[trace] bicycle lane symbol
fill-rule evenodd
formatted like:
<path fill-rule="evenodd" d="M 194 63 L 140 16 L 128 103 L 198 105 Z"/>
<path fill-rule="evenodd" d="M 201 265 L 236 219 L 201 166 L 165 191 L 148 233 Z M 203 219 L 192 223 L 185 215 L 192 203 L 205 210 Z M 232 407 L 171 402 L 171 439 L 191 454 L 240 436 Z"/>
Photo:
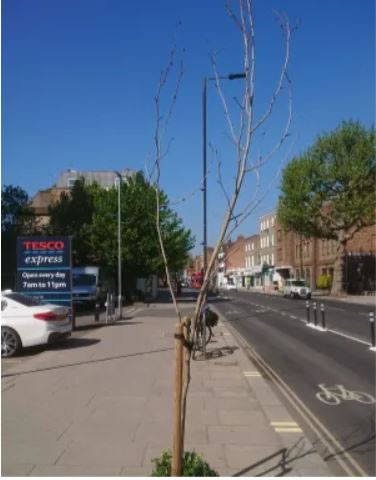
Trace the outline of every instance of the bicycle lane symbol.
<path fill-rule="evenodd" d="M 316 393 L 316 398 L 322 402 L 328 405 L 332 405 L 337 406 L 343 401 L 356 401 L 360 403 L 367 404 L 375 404 L 376 400 L 373 396 L 364 392 L 347 390 L 343 385 L 339 384 L 334 385 L 330 387 L 323 384 L 319 384 L 318 387 L 322 390 Z"/>

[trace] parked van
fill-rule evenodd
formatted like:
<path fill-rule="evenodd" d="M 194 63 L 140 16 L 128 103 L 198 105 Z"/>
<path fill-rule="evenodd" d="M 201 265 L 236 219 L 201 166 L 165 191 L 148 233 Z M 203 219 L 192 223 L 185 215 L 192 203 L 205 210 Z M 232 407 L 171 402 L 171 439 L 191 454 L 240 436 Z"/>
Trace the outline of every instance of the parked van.
<path fill-rule="evenodd" d="M 287 279 L 283 288 L 283 295 L 288 296 L 292 298 L 303 298 L 307 299 L 311 298 L 311 291 L 304 280 Z"/>
<path fill-rule="evenodd" d="M 84 266 L 80 267 L 72 267 L 72 292 L 73 302 L 77 304 L 93 305 L 97 303 L 104 304 L 106 298 L 106 294 L 99 280 L 100 269 L 96 266 Z"/>

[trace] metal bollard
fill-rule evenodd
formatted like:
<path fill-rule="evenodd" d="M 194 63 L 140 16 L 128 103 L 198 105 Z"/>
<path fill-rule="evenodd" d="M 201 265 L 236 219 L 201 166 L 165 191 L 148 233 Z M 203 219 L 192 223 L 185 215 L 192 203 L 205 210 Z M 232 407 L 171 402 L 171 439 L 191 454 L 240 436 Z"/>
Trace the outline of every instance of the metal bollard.
<path fill-rule="evenodd" d="M 375 332 L 375 323 L 374 314 L 375 313 L 371 312 L 369 314 L 370 327 L 371 331 L 371 347 L 374 348 L 376 347 Z"/>
<path fill-rule="evenodd" d="M 306 301 L 306 310 L 307 320 L 307 324 L 310 324 L 310 302 L 308 301 Z"/>
<path fill-rule="evenodd" d="M 99 322 L 100 316 L 100 303 L 98 302 L 96 302 L 95 305 L 94 318 L 95 322 Z"/>
<path fill-rule="evenodd" d="M 316 328 L 317 326 L 317 306 L 316 302 L 313 302 L 313 306 L 314 320 L 314 324 Z"/>
<path fill-rule="evenodd" d="M 109 292 L 107 292 L 106 303 L 106 324 L 108 323 L 110 312 L 110 307 L 111 309 L 110 302 L 110 296 Z"/>
<path fill-rule="evenodd" d="M 112 312 L 111 312 L 114 317 L 115 314 L 115 301 L 114 294 L 111 294 L 111 298 Z"/>
<path fill-rule="evenodd" d="M 325 311 L 324 304 L 321 304 L 321 312 L 322 328 L 324 329 L 326 328 L 325 313 Z"/>

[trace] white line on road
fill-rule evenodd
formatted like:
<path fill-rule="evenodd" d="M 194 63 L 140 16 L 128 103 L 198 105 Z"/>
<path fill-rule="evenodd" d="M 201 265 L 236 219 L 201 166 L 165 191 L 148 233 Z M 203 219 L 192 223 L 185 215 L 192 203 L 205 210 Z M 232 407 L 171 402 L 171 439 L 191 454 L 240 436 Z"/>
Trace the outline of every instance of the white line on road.
<path fill-rule="evenodd" d="M 248 347 L 248 351 L 253 358 L 260 364 L 279 388 L 283 395 L 287 398 L 297 411 L 305 420 L 310 427 L 328 450 L 342 467 L 345 472 L 350 476 L 367 476 L 367 474 L 355 459 L 351 455 L 320 421 L 306 405 L 270 366 L 263 358 L 259 356 L 253 348 Z M 348 463 L 345 463 L 344 459 L 340 456 L 337 455 L 339 450 Z M 355 471 L 351 470 L 350 465 Z"/>
<path fill-rule="evenodd" d="M 349 339 L 369 346 L 370 345 L 369 342 L 362 340 L 356 337 L 351 336 L 338 331 L 337 330 L 327 329 L 328 332 L 333 333 L 338 335 Z"/>

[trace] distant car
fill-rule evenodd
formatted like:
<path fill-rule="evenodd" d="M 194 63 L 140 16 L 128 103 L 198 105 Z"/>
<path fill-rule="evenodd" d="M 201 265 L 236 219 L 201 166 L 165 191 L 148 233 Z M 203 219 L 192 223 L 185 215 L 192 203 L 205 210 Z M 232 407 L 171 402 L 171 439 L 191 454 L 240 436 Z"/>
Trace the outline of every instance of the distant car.
<path fill-rule="evenodd" d="M 36 298 L 26 296 L 20 293 L 5 290 L 1 294 L 1 357 L 8 357 L 12 356 L 19 352 L 22 348 L 27 347 L 52 343 L 71 335 L 72 325 L 67 308 L 61 306 L 50 304 L 44 304 Z"/>
<path fill-rule="evenodd" d="M 311 298 L 311 290 L 306 284 L 304 280 L 289 279 L 285 281 L 283 289 L 283 295 L 288 296 L 292 298 L 303 298 L 307 299 Z"/>
<path fill-rule="evenodd" d="M 231 283 L 227 283 L 225 286 L 225 289 L 228 290 L 237 290 L 237 289 L 236 285 Z"/>

